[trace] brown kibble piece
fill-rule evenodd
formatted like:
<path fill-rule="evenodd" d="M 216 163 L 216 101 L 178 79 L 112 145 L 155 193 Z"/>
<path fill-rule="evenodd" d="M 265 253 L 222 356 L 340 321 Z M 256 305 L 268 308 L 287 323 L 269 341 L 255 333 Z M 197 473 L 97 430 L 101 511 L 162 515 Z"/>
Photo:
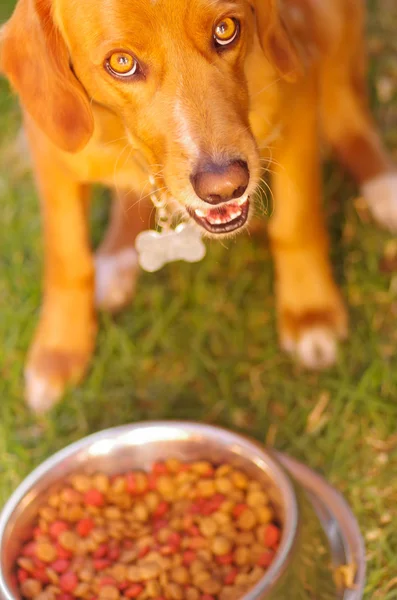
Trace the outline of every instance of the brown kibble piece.
<path fill-rule="evenodd" d="M 189 572 L 187 568 L 183 566 L 180 566 L 173 568 L 170 573 L 170 578 L 175 582 L 182 585 L 187 585 L 189 582 L 190 577 Z"/>
<path fill-rule="evenodd" d="M 146 597 L 151 599 L 159 597 L 161 594 L 161 587 L 158 581 L 154 580 L 152 580 L 146 583 L 145 592 Z"/>
<path fill-rule="evenodd" d="M 254 528 L 256 524 L 256 517 L 254 512 L 250 509 L 246 509 L 242 513 L 238 519 L 237 523 L 239 528 L 245 530 L 250 530 Z"/>
<path fill-rule="evenodd" d="M 77 535 L 71 531 L 65 531 L 60 534 L 59 538 L 59 542 L 64 549 L 72 551 L 76 549 L 79 539 Z"/>
<path fill-rule="evenodd" d="M 224 477 L 220 477 L 215 480 L 215 484 L 216 490 L 219 493 L 227 495 L 228 494 L 233 490 L 233 484 L 230 478 Z"/>
<path fill-rule="evenodd" d="M 32 598 L 32 599 L 37 597 L 42 590 L 42 584 L 38 581 L 34 579 L 26 579 L 21 585 L 21 589 L 22 595 L 29 599 Z"/>
<path fill-rule="evenodd" d="M 228 554 L 231 550 L 233 545 L 231 541 L 227 538 L 223 536 L 216 536 L 212 541 L 211 545 L 211 549 L 213 553 L 217 556 L 222 556 Z"/>
<path fill-rule="evenodd" d="M 170 600 L 184 600 L 184 593 L 183 588 L 179 585 L 175 583 L 169 583 L 167 589 L 167 593 Z"/>
<path fill-rule="evenodd" d="M 222 586 L 220 582 L 212 578 L 211 578 L 204 580 L 199 586 L 201 590 L 205 593 L 213 596 L 214 595 L 218 595 L 222 588 Z"/>
<path fill-rule="evenodd" d="M 74 489 L 81 493 L 85 493 L 93 487 L 91 478 L 85 475 L 81 474 L 75 474 L 77 475 L 72 475 L 70 479 L 71 484 Z"/>
<path fill-rule="evenodd" d="M 37 558 L 38 558 L 44 562 L 49 563 L 55 560 L 57 556 L 57 551 L 55 547 L 50 543 L 43 542 L 37 544 L 36 553 Z"/>
<path fill-rule="evenodd" d="M 204 518 L 200 521 L 199 526 L 199 528 L 203 536 L 212 538 L 213 537 L 214 537 L 218 530 L 218 527 L 216 522 L 213 518 L 209 517 L 208 518 Z"/>
<path fill-rule="evenodd" d="M 248 478 L 245 474 L 240 471 L 233 471 L 231 475 L 231 479 L 235 487 L 236 487 L 241 490 L 246 490 L 248 487 L 249 482 Z"/>
<path fill-rule="evenodd" d="M 118 588 L 112 585 L 105 585 L 100 588 L 99 595 L 99 599 L 102 600 L 119 600 L 120 596 L 120 592 L 119 592 Z"/>
<path fill-rule="evenodd" d="M 234 561 L 237 566 L 244 566 L 249 564 L 251 555 L 249 548 L 246 546 L 240 546 L 235 550 L 234 555 Z"/>

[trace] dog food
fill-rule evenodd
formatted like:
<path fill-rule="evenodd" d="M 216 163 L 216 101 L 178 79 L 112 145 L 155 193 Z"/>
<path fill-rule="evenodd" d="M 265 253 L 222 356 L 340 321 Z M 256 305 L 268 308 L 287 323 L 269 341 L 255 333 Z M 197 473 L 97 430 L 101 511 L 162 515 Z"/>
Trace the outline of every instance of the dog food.
<path fill-rule="evenodd" d="M 100 473 L 90 476 L 78 474 L 69 477 L 61 488 L 53 491 L 38 512 L 32 538 L 22 547 L 15 574 L 23 600 L 129 600 L 238 600 L 261 579 L 273 560 L 279 544 L 281 533 L 266 490 L 263 486 L 227 464 L 214 466 L 208 462 L 182 463 L 174 458 L 162 463 L 154 464 L 150 473 L 136 471 L 112 477 Z"/>

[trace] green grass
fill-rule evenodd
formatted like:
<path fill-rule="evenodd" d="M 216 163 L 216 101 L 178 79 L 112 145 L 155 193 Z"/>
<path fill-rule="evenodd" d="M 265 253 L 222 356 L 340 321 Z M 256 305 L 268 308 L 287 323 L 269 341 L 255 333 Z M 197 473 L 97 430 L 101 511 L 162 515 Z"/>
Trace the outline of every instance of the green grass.
<path fill-rule="evenodd" d="M 308 374 L 292 364 L 277 348 L 271 262 L 266 242 L 242 237 L 224 246 L 209 243 L 208 256 L 200 266 L 172 265 L 155 275 L 143 276 L 133 305 L 115 320 L 103 315 L 95 359 L 87 379 L 47 417 L 37 420 L 26 410 L 22 396 L 22 374 L 24 358 L 38 315 L 41 293 L 42 243 L 36 195 L 30 176 L 19 177 L 9 151 L 19 120 L 18 110 L 5 82 L 0 83 L 0 225 L 1 229 L 0 324 L 0 506 L 26 474 L 47 456 L 76 439 L 103 428 L 142 419 L 185 418 L 220 424 L 249 433 L 261 441 L 271 443 L 320 471 L 348 497 L 366 537 L 368 564 L 366 599 L 397 599 L 397 435 L 397 273 L 381 271 L 379 265 L 386 250 L 393 251 L 391 237 L 377 229 L 354 198 L 355 190 L 336 166 L 325 169 L 328 220 L 333 239 L 333 263 L 350 310 L 351 337 L 341 350 L 337 367 L 324 374 Z M 396 0 L 373 1 L 369 30 L 371 57 L 371 88 L 375 111 L 391 151 L 397 152 Z M 93 235 L 96 240 L 103 227 L 104 203 L 100 201 L 93 210 Z M 8 0 L 0 6 L 0 21 L 10 12 L 12 3 Z M 313 418 L 313 409 L 322 405 L 322 413 Z"/>

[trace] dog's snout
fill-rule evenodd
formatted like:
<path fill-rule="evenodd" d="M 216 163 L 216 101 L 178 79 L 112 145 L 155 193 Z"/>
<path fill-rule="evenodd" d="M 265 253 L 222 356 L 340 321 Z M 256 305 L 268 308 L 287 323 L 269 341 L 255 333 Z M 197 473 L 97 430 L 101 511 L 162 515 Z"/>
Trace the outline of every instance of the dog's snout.
<path fill-rule="evenodd" d="M 219 204 L 242 197 L 247 188 L 249 181 L 249 171 L 247 163 L 242 160 L 237 160 L 221 165 L 214 163 L 210 163 L 203 166 L 191 177 L 191 183 L 198 197 L 204 201 L 212 205 Z"/>

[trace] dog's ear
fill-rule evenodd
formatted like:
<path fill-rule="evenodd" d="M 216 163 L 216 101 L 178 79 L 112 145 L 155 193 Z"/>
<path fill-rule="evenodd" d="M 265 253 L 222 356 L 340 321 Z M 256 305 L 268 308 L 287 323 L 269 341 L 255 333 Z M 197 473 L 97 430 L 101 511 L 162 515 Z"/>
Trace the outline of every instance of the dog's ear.
<path fill-rule="evenodd" d="M 64 150 L 71 152 L 76 152 L 84 147 L 91 137 L 94 126 L 90 102 L 84 89 L 75 76 L 71 69 L 67 47 L 53 21 L 51 10 L 51 0 L 19 0 L 12 18 L 1 29 L 0 58 L 0 69 L 9 79 L 12 86 L 19 95 L 24 108 L 27 112 L 55 144 Z"/>
<path fill-rule="evenodd" d="M 254 6 L 256 17 L 259 37 L 262 48 L 265 54 L 278 71 L 283 78 L 289 81 L 295 81 L 302 72 L 302 66 L 300 57 L 294 45 L 285 20 L 280 9 L 281 0 L 254 0 Z"/>

